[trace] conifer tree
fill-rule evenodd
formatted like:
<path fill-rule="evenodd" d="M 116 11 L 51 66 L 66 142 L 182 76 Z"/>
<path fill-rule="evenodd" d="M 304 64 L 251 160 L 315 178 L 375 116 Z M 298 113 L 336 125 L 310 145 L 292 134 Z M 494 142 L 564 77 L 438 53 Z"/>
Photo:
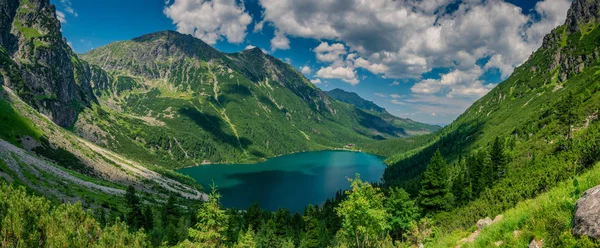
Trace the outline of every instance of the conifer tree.
<path fill-rule="evenodd" d="M 439 150 L 437 150 L 422 177 L 421 182 L 421 189 L 419 193 L 420 205 L 426 213 L 433 213 L 448 209 L 452 204 L 453 196 L 450 190 L 450 184 L 448 166 L 441 154 Z"/>
<path fill-rule="evenodd" d="M 255 232 L 253 231 L 252 226 L 249 226 L 247 231 L 245 232 L 240 232 L 237 243 L 234 246 L 234 248 L 255 248 L 256 246 L 255 236 Z"/>
<path fill-rule="evenodd" d="M 508 162 L 504 150 L 504 139 L 496 137 L 491 147 L 489 155 L 493 170 L 496 174 L 496 179 L 500 179 L 506 176 L 506 166 Z"/>
<path fill-rule="evenodd" d="M 452 191 L 455 197 L 456 205 L 460 206 L 466 203 L 472 199 L 473 192 L 472 188 L 471 177 L 470 172 L 464 160 L 460 160 L 457 166 L 458 168 L 457 174 L 452 185 L 453 189 Z"/>
<path fill-rule="evenodd" d="M 135 186 L 129 185 L 125 195 L 125 197 L 128 209 L 127 216 L 126 215 L 127 224 L 131 227 L 135 229 L 139 229 L 142 225 L 144 220 L 143 219 L 141 204 L 140 200 L 136 194 Z"/>
<path fill-rule="evenodd" d="M 218 193 L 215 185 L 213 185 L 211 193 L 209 194 L 208 201 L 204 203 L 198 212 L 198 222 L 195 227 L 197 229 L 191 228 L 189 230 L 189 236 L 197 242 L 206 247 L 220 247 L 226 238 L 225 234 L 227 230 L 228 218 L 225 211 L 220 208 L 220 194 Z"/>

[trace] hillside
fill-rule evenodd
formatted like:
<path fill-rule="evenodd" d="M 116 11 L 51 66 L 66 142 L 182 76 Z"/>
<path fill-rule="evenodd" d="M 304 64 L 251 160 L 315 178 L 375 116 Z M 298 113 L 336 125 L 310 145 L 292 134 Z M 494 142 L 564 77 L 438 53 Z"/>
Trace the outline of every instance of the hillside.
<path fill-rule="evenodd" d="M 377 105 L 371 101 L 366 100 L 362 98 L 357 94 L 353 92 L 349 92 L 336 88 L 337 89 L 325 92 L 331 97 L 336 100 L 352 105 L 368 113 L 379 117 L 386 122 L 391 124 L 396 127 L 403 129 L 409 135 L 421 135 L 434 132 L 440 129 L 440 127 L 436 125 L 430 125 L 414 121 L 410 119 L 397 117 L 391 114 L 385 109 Z"/>
<path fill-rule="evenodd" d="M 331 99 L 328 95 L 314 86 L 301 74 L 291 66 L 255 48 L 232 54 L 221 53 L 200 40 L 190 36 L 171 31 L 165 31 L 142 36 L 129 41 L 116 42 L 81 55 L 84 64 L 90 63 L 94 96 L 98 99 L 100 112 L 85 110 L 74 127 L 77 133 L 107 148 L 154 163 L 175 167 L 205 163 L 218 163 L 248 161 L 257 161 L 264 158 L 299 151 L 340 148 L 349 143 L 366 143 L 375 140 L 407 136 L 409 130 L 419 134 L 423 130 L 397 124 L 398 119 L 377 115 Z M 87 127 L 91 124 L 100 127 L 100 132 L 90 133 Z"/>
<path fill-rule="evenodd" d="M 443 230 L 466 229 L 485 216 L 494 216 L 522 201 L 536 196 L 561 182 L 586 171 L 598 161 L 600 142 L 598 115 L 600 103 L 600 84 L 599 61 L 600 31 L 598 27 L 599 13 L 590 10 L 599 10 L 599 1 L 573 1 L 565 24 L 558 27 L 545 37 L 542 46 L 532 54 L 528 61 L 516 68 L 512 75 L 471 106 L 455 121 L 438 132 L 434 142 L 405 154 L 399 154 L 384 174 L 386 185 L 403 187 L 416 197 L 421 190 L 423 174 L 433 154 L 438 150 L 450 164 L 448 175 L 452 194 L 455 198 L 453 204 L 439 214 L 430 214 Z"/>

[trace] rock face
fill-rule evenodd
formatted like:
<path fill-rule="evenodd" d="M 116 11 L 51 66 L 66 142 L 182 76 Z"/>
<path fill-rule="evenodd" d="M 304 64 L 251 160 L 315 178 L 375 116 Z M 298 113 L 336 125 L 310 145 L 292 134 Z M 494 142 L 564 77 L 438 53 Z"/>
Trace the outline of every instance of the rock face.
<path fill-rule="evenodd" d="M 579 25 L 588 23 L 592 21 L 596 21 L 600 16 L 600 2 L 595 0 L 574 0 L 567 14 L 566 24 L 569 32 L 573 33 L 581 30 Z"/>
<path fill-rule="evenodd" d="M 577 202 L 576 207 L 575 215 L 573 221 L 573 234 L 578 236 L 583 235 L 596 239 L 600 238 L 600 185 L 593 188 L 588 190 L 587 190 Z"/>
<path fill-rule="evenodd" d="M 96 99 L 91 92 L 88 71 L 64 40 L 60 31 L 60 23 L 56 17 L 55 8 L 48 0 L 33 0 L 27 1 L 9 0 L 0 2 L 0 29 L 1 61 L 4 66 L 0 69 L 0 73 L 4 78 L 4 84 L 17 93 L 21 98 L 57 124 L 64 127 L 71 127 L 76 120 L 78 113 Z"/>

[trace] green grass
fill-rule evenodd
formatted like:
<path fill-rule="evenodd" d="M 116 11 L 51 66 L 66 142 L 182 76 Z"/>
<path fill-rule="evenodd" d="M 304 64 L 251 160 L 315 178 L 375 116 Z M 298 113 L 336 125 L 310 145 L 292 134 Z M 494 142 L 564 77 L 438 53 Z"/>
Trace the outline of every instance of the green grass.
<path fill-rule="evenodd" d="M 544 247 L 598 247 L 600 243 L 594 242 L 587 238 L 574 237 L 571 232 L 573 216 L 576 202 L 584 191 L 600 184 L 600 163 L 597 163 L 591 170 L 572 179 L 561 183 L 549 191 L 529 200 L 522 201 L 514 207 L 501 214 L 505 217 L 500 221 L 482 230 L 479 235 L 472 244 L 466 244 L 462 247 L 492 247 L 496 241 L 502 241 L 505 247 L 527 247 L 532 239 L 544 240 Z M 457 231 L 450 234 L 445 234 L 426 246 L 430 247 L 455 247 L 458 241 L 471 234 L 466 231 Z M 514 235 L 515 231 L 519 231 L 519 235 Z"/>
<path fill-rule="evenodd" d="M 39 140 L 43 135 L 41 131 L 35 127 L 33 123 L 29 120 L 24 117 L 15 110 L 7 100 L 0 98 L 0 138 L 1 138 L 17 146 L 21 146 L 21 143 L 19 139 L 25 136 L 30 136 L 34 138 Z"/>

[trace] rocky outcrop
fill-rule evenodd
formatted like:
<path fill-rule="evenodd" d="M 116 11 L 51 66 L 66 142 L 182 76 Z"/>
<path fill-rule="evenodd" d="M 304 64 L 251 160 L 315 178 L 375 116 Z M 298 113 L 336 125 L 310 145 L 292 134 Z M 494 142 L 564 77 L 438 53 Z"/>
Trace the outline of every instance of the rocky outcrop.
<path fill-rule="evenodd" d="M 570 9 L 568 10 L 566 22 L 568 33 L 574 33 L 580 31 L 580 25 L 589 23 L 589 22 L 598 20 L 600 16 L 600 1 L 592 0 L 574 0 L 572 4 Z"/>
<path fill-rule="evenodd" d="M 597 186 L 586 191 L 576 203 L 576 209 L 575 214 L 573 220 L 573 228 L 572 230 L 574 235 L 579 236 L 584 235 L 596 239 L 600 238 L 600 186 Z"/>
<path fill-rule="evenodd" d="M 89 84 L 89 75 L 75 54 L 67 44 L 60 31 L 60 23 L 57 18 L 55 7 L 46 0 L 31 0 L 27 1 L 9 0 L 0 2 L 0 42 L 8 57 L 4 59 L 15 65 L 17 73 L 9 74 L 5 69 L 2 73 L 7 78 L 6 85 L 14 90 L 25 101 L 60 126 L 69 127 L 75 123 L 78 113 L 85 107 L 95 100 Z"/>

